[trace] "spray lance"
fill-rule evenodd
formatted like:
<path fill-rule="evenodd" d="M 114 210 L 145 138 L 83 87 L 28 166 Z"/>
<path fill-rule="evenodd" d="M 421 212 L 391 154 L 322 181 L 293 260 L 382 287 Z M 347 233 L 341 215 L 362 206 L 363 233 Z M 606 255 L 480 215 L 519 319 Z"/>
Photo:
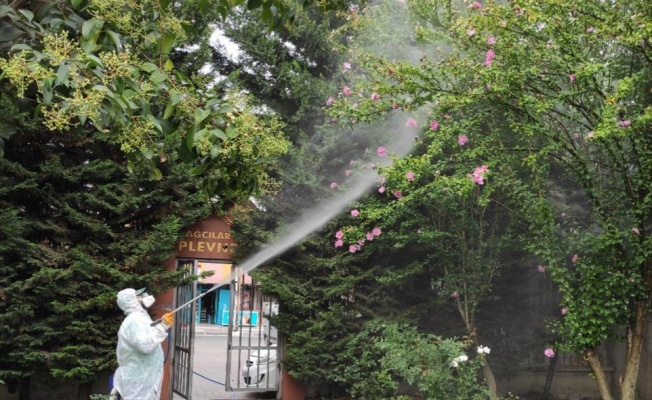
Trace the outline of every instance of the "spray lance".
<path fill-rule="evenodd" d="M 193 303 L 209 293 L 221 287 L 221 285 L 215 285 L 207 291 L 192 299 L 180 306 L 172 310 L 166 313 L 170 313 L 174 314 L 185 307 Z M 150 326 L 154 326 L 162 322 L 162 318 L 159 318 L 151 323 Z"/>

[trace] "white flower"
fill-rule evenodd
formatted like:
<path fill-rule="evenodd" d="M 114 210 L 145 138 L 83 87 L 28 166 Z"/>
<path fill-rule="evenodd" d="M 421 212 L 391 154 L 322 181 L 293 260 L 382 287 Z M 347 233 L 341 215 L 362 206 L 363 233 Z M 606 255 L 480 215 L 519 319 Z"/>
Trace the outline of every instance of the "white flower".
<path fill-rule="evenodd" d="M 454 359 L 451 364 L 454 367 L 458 367 L 459 363 L 465 362 L 468 361 L 468 356 L 463 354 Z"/>
<path fill-rule="evenodd" d="M 479 346 L 477 349 L 478 354 L 490 354 L 490 348 L 489 348 L 486 346 Z"/>

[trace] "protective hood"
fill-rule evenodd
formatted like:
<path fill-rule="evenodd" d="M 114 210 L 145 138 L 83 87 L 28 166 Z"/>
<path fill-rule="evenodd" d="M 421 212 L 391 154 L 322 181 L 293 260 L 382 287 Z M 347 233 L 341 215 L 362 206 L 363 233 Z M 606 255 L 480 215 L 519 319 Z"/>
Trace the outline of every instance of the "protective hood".
<path fill-rule="evenodd" d="M 117 305 L 123 310 L 126 315 L 128 315 L 134 312 L 139 312 L 144 310 L 137 298 L 136 291 L 132 288 L 128 288 L 121 291 L 117 294 Z"/>

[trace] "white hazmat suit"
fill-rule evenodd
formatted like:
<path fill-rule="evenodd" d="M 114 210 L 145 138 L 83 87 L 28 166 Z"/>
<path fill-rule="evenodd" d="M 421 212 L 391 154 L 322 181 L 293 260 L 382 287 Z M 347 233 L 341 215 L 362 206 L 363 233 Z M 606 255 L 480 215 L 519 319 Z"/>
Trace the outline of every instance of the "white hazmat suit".
<path fill-rule="evenodd" d="M 164 360 L 161 344 L 167 337 L 168 324 L 160 324 L 151 327 L 152 320 L 141 304 L 134 289 L 129 288 L 119 292 L 117 296 L 117 304 L 124 312 L 126 316 L 118 331 L 117 360 L 119 366 L 115 372 L 113 381 L 114 387 L 124 400 L 160 400 Z"/>

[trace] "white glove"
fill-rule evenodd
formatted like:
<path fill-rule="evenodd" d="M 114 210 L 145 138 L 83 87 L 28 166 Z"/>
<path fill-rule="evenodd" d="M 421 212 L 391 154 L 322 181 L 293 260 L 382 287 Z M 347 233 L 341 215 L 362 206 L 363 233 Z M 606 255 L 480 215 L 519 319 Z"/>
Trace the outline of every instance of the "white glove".
<path fill-rule="evenodd" d="M 119 394 L 117 390 L 114 386 L 110 393 L 109 398 L 109 400 L 118 400 L 119 398 Z"/>

